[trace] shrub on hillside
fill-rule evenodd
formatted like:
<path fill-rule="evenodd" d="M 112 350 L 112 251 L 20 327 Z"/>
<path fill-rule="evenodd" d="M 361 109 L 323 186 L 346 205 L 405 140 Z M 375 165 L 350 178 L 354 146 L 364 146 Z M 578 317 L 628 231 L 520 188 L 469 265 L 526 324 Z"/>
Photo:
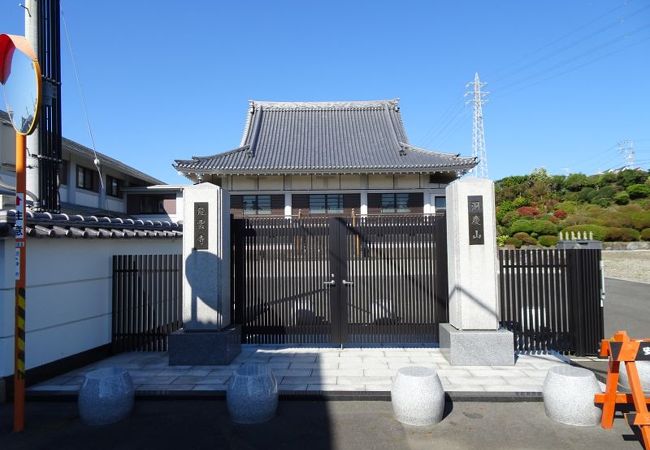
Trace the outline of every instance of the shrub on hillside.
<path fill-rule="evenodd" d="M 519 232 L 529 233 L 533 232 L 533 220 L 525 219 L 519 219 L 514 221 L 510 227 L 510 235 L 513 235 Z"/>
<path fill-rule="evenodd" d="M 556 205 L 556 209 L 565 211 L 569 214 L 574 213 L 577 211 L 577 203 L 574 201 L 564 200 L 566 201 L 561 202 Z"/>
<path fill-rule="evenodd" d="M 537 216 L 541 213 L 540 212 L 538 208 L 534 206 L 524 206 L 517 209 L 517 212 L 520 216 L 525 217 L 533 217 Z"/>
<path fill-rule="evenodd" d="M 626 190 L 629 195 L 631 199 L 645 198 L 650 196 L 650 185 L 644 184 L 634 184 L 627 187 Z"/>
<path fill-rule="evenodd" d="M 571 232 L 577 233 L 580 232 L 593 233 L 593 239 L 603 241 L 605 238 L 608 228 L 602 226 L 590 224 L 585 224 L 583 225 L 576 225 L 567 227 L 562 230 L 562 233 L 569 237 Z"/>
<path fill-rule="evenodd" d="M 514 209 L 520 208 L 520 207 L 524 206 L 528 206 L 530 203 L 529 199 L 520 196 L 516 198 L 515 198 L 512 203 Z"/>
<path fill-rule="evenodd" d="M 626 205 L 630 202 L 630 197 L 628 193 L 624 191 L 620 192 L 618 192 L 614 197 L 614 202 L 619 205 Z"/>
<path fill-rule="evenodd" d="M 554 218 L 555 217 L 561 220 L 566 218 L 568 214 L 565 210 L 559 209 L 553 213 Z"/>
<path fill-rule="evenodd" d="M 646 228 L 650 227 L 650 211 L 645 211 L 641 212 L 637 212 L 630 215 L 631 223 L 634 228 L 638 230 L 642 230 Z"/>
<path fill-rule="evenodd" d="M 509 237 L 509 238 L 505 240 L 505 245 L 511 245 L 517 247 L 515 248 L 520 248 L 522 244 L 523 244 L 521 240 L 518 239 L 513 237 Z"/>
<path fill-rule="evenodd" d="M 545 235 L 539 237 L 538 242 L 541 246 L 548 247 L 555 246 L 559 240 L 557 236 Z"/>
<path fill-rule="evenodd" d="M 642 230 L 640 234 L 640 238 L 645 241 L 650 241 L 650 228 L 646 228 Z"/>
<path fill-rule="evenodd" d="M 527 233 L 523 232 L 518 232 L 520 233 L 515 233 L 513 237 L 520 240 L 523 244 L 530 245 L 537 245 L 537 240 L 531 236 Z"/>
<path fill-rule="evenodd" d="M 590 203 L 592 199 L 596 196 L 597 192 L 594 188 L 590 187 L 583 187 L 578 194 L 578 200 L 582 202 L 589 203 Z"/>
<path fill-rule="evenodd" d="M 605 235 L 605 241 L 616 242 L 628 242 L 635 241 L 639 240 L 641 234 L 637 230 L 630 228 L 623 228 L 609 227 Z"/>
<path fill-rule="evenodd" d="M 532 231 L 540 235 L 555 235 L 558 231 L 558 226 L 550 221 L 543 219 L 538 220 L 533 220 Z"/>
<path fill-rule="evenodd" d="M 626 169 L 618 172 L 617 177 L 617 183 L 624 188 L 636 184 L 643 183 L 648 176 L 648 173 L 642 170 L 634 169 Z"/>
<path fill-rule="evenodd" d="M 608 207 L 612 204 L 612 200 L 607 198 L 593 198 L 591 201 L 592 203 L 604 208 Z"/>
<path fill-rule="evenodd" d="M 503 216 L 499 221 L 500 224 L 506 227 L 510 227 L 515 220 L 519 219 L 519 214 L 515 211 L 510 211 L 503 215 Z"/>
<path fill-rule="evenodd" d="M 589 181 L 587 176 L 580 173 L 575 173 L 577 174 L 572 174 L 567 177 L 564 181 L 564 186 L 567 190 L 576 192 L 581 190 L 584 187 L 589 185 Z"/>

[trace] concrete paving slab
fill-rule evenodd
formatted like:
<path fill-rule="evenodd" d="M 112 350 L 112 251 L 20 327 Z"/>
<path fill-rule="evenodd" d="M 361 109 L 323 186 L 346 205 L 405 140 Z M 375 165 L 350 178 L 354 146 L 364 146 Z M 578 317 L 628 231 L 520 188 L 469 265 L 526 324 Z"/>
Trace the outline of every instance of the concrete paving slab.
<path fill-rule="evenodd" d="M 127 364 L 136 385 L 143 389 L 167 392 L 172 390 L 165 387 L 173 386 L 174 392 L 178 392 L 178 386 L 189 386 L 189 390 L 198 390 L 195 386 L 204 386 L 206 390 L 219 390 L 213 386 L 226 385 L 236 369 L 246 362 L 269 363 L 281 386 L 290 386 L 290 390 L 299 390 L 301 385 L 306 391 L 308 386 L 339 386 L 341 390 L 354 388 L 372 392 L 385 392 L 390 389 L 391 381 L 399 368 L 409 366 L 424 366 L 436 369 L 446 389 L 455 392 L 472 392 L 483 391 L 509 393 L 526 392 L 539 392 L 548 368 L 565 363 L 565 359 L 554 355 L 525 354 L 518 357 L 515 366 L 485 367 L 480 366 L 472 367 L 450 366 L 438 348 L 418 346 L 389 346 L 338 348 L 307 346 L 249 346 L 244 347 L 243 351 L 234 362 L 226 366 L 168 366 L 166 353 L 149 353 L 135 352 L 116 356 L 34 386 L 29 391 L 42 395 L 47 393 L 76 392 L 85 372 L 99 366 L 106 367 Z M 337 389 L 324 388 L 331 392 Z"/>

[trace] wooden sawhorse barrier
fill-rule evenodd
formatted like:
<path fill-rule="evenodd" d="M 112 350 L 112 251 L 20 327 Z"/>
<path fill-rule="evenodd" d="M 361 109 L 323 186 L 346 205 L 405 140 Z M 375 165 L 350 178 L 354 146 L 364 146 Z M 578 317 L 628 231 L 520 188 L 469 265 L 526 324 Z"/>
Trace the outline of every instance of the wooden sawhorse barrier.
<path fill-rule="evenodd" d="M 608 429 L 613 427 L 614 416 L 617 404 L 633 404 L 635 412 L 624 414 L 629 424 L 639 427 L 642 443 L 646 450 L 650 450 L 650 413 L 647 408 L 650 403 L 650 397 L 645 397 L 636 366 L 635 361 L 650 361 L 650 339 L 642 339 L 636 340 L 630 339 L 625 331 L 618 331 L 610 340 L 604 339 L 601 342 L 600 357 L 609 357 L 609 363 L 606 389 L 604 393 L 595 395 L 595 404 L 602 404 L 603 409 L 601 423 L 602 428 Z M 619 393 L 617 389 L 619 378 L 619 371 L 621 362 L 625 363 L 625 368 L 627 372 L 631 393 Z"/>

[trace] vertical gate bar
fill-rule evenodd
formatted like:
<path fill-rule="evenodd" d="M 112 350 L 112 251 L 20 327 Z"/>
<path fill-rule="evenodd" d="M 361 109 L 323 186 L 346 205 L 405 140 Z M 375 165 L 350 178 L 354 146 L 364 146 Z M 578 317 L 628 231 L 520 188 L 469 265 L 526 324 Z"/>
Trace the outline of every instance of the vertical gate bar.
<path fill-rule="evenodd" d="M 518 251 L 514 253 L 517 267 L 516 288 L 517 293 L 516 310 L 517 321 L 519 328 L 519 344 L 521 352 L 526 350 L 525 340 L 526 324 L 524 311 L 525 297 L 524 283 L 525 277 L 524 259 L 523 256 L 524 251 Z"/>
<path fill-rule="evenodd" d="M 112 255 L 112 290 L 112 330 L 111 349 L 112 353 L 117 353 L 119 346 L 119 320 L 120 308 L 119 304 L 120 300 L 120 295 L 119 284 L 120 280 L 119 261 L 120 255 Z"/>
<path fill-rule="evenodd" d="M 539 294 L 539 255 L 538 250 L 534 250 L 530 249 L 532 267 L 531 276 L 532 293 L 531 300 L 531 311 L 533 315 L 533 323 L 534 325 L 531 336 L 533 344 L 532 350 L 536 351 L 539 350 L 540 321 L 541 305 Z"/>

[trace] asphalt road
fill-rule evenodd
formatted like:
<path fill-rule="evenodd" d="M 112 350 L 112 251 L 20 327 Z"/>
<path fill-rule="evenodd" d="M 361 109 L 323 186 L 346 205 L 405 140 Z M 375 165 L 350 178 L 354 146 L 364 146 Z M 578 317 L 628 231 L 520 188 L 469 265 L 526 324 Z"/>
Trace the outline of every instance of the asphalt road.
<path fill-rule="evenodd" d="M 604 313 L 605 337 L 611 337 L 617 330 L 626 330 L 632 338 L 650 338 L 650 284 L 610 279 L 605 280 L 606 297 L 604 305 Z"/>
<path fill-rule="evenodd" d="M 26 431 L 20 434 L 11 433 L 11 404 L 0 404 L 0 449 L 168 449 L 186 448 L 191 449 L 339 449 L 343 450 L 388 449 L 499 449 L 527 450 L 556 448 L 567 449 L 611 450 L 640 449 L 641 445 L 621 416 L 616 418 L 614 429 L 605 431 L 599 427 L 572 427 L 558 424 L 546 418 L 542 402 L 505 403 L 501 402 L 447 402 L 448 413 L 440 424 L 426 428 L 407 427 L 394 420 L 390 402 L 380 401 L 281 401 L 277 418 L 265 424 L 252 426 L 237 426 L 230 423 L 224 400 L 166 400 L 150 401 L 138 400 L 133 414 L 125 421 L 105 427 L 88 427 L 79 420 L 76 402 L 28 402 Z M 650 285 L 606 279 L 605 334 L 610 337 L 616 330 L 625 329 L 632 337 L 650 337 Z M 583 363 L 603 378 L 604 362 Z"/>
<path fill-rule="evenodd" d="M 512 449 L 559 449 L 620 450 L 641 448 L 633 433 L 621 417 L 616 419 L 614 429 L 604 430 L 599 427 L 573 427 L 555 423 L 546 417 L 542 403 L 482 403 L 464 402 L 448 403 L 448 415 L 437 425 L 424 428 L 407 427 L 394 420 L 390 402 L 380 401 L 355 402 L 281 401 L 276 419 L 261 425 L 235 426 L 229 422 L 225 401 L 221 400 L 168 400 L 164 401 L 138 401 L 131 417 L 120 423 L 103 427 L 88 427 L 79 421 L 75 402 L 29 403 L 26 431 L 21 434 L 10 433 L 10 407 L 4 404 L 0 409 L 0 446 L 3 450 L 24 449 L 180 449 L 298 449 L 321 450 L 442 449 L 446 450 L 467 449 L 495 450 Z"/>

